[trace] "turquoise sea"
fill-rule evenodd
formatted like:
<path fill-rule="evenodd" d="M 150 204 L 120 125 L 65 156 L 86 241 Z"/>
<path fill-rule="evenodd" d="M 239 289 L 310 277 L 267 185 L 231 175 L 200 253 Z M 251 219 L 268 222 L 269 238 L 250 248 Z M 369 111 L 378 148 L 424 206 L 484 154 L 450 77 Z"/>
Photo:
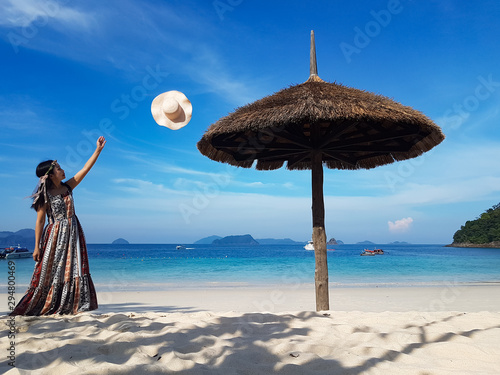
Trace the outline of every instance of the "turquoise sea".
<path fill-rule="evenodd" d="M 219 247 L 211 245 L 187 245 L 185 250 L 176 250 L 176 244 L 131 244 L 127 245 L 89 244 L 88 249 L 91 274 L 98 291 L 121 291 L 154 290 L 178 288 L 196 288 L 236 286 L 260 286 L 282 284 L 314 284 L 315 252 L 306 250 L 300 245 L 263 245 L 252 247 Z M 331 287 L 388 286 L 417 286 L 447 283 L 500 283 L 500 249 L 479 249 L 449 248 L 442 245 L 406 245 L 373 245 L 367 248 L 382 248 L 386 254 L 369 257 L 359 256 L 365 245 L 346 245 L 328 246 L 334 250 L 328 252 L 329 278 Z M 17 259 L 15 274 L 17 293 L 23 293 L 29 283 L 34 265 L 33 259 Z M 0 260 L 0 290 L 5 293 L 8 280 L 7 260 Z"/>

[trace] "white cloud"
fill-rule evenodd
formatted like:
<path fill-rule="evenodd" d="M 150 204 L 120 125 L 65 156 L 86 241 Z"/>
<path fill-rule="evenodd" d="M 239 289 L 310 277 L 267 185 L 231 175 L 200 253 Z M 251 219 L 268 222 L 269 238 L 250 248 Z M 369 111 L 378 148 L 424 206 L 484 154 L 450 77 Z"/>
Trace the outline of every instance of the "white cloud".
<path fill-rule="evenodd" d="M 267 183 L 259 181 L 249 182 L 245 182 L 237 181 L 233 179 L 231 182 L 231 186 L 238 187 L 254 189 L 254 188 L 263 189 L 265 188 L 270 189 L 279 189 L 282 193 L 283 189 L 293 190 L 294 189 L 294 185 L 293 184 L 288 182 L 284 183 L 273 183 L 275 182 Z"/>
<path fill-rule="evenodd" d="M 143 180 L 139 179 L 123 178 L 120 178 L 112 180 L 116 185 L 117 189 L 128 192 L 137 193 L 143 195 L 149 195 L 153 192 L 164 194 L 162 193 L 174 194 L 178 195 L 183 193 L 180 191 L 167 188 L 162 184 L 157 184 L 150 181 Z"/>
<path fill-rule="evenodd" d="M 186 64 L 186 71 L 194 80 L 204 85 L 207 91 L 217 94 L 236 105 L 240 106 L 258 99 L 264 95 L 259 89 L 253 88 L 255 84 L 255 76 L 253 82 L 245 82 L 240 79 L 235 77 L 230 73 L 228 68 L 219 55 L 208 46 L 200 44 L 195 48 L 196 53 L 192 54 L 188 64 Z"/>
<path fill-rule="evenodd" d="M 389 231 L 392 232 L 404 232 L 408 230 L 413 222 L 413 220 L 411 217 L 407 217 L 399 220 L 394 221 L 396 222 L 388 221 Z"/>
<path fill-rule="evenodd" d="M 111 212 L 116 215 L 115 222 L 123 222 L 123 228 L 132 228 L 135 224 L 150 231 L 152 237 L 155 230 L 160 234 L 165 232 L 163 228 L 168 227 L 172 240 L 188 242 L 210 234 L 237 234 L 243 231 L 259 237 L 292 237 L 297 240 L 305 240 L 310 237 L 312 228 L 311 217 L 311 197 L 287 197 L 276 194 L 255 194 L 230 192 L 223 189 L 206 189 L 190 185 L 180 189 L 175 186 L 171 189 L 160 183 L 136 179 L 117 179 L 114 189 L 117 194 L 112 198 L 103 198 L 99 206 L 101 212 Z M 472 185 L 461 191 L 461 186 L 431 186 L 421 185 L 400 194 L 374 197 L 366 196 L 325 196 L 326 226 L 328 236 L 354 242 L 364 239 L 375 241 L 388 241 L 384 235 L 388 222 L 390 233 L 412 235 L 403 240 L 422 242 L 446 242 L 460 223 L 453 221 L 455 217 L 436 207 L 448 204 L 458 205 L 468 202 L 485 202 L 486 189 L 479 197 L 472 194 Z M 92 215 L 94 209 L 87 209 L 85 205 L 79 205 L 81 214 Z M 432 224 L 437 218 L 453 224 L 440 226 Z M 91 194 L 80 194 L 80 201 L 96 197 L 95 192 Z M 450 194 L 450 188 L 453 193 L 449 199 L 443 202 L 446 193 Z M 418 224 L 413 231 L 407 230 L 415 225 L 418 217 Z M 403 219 L 387 222 L 396 216 Z M 264 218 L 269 225 L 261 225 Z M 141 218 L 140 223 L 135 222 L 137 217 Z"/>
<path fill-rule="evenodd" d="M 103 62 L 129 74 L 135 82 L 145 66 L 154 66 L 160 61 L 163 70 L 189 76 L 192 81 L 199 84 L 197 92 L 216 94 L 232 105 L 239 106 L 252 101 L 264 95 L 255 77 L 244 77 L 234 74 L 224 57 L 224 50 L 213 41 L 220 31 L 201 17 L 192 7 L 179 5 L 138 3 L 133 1 L 87 2 L 80 4 L 78 9 L 64 5 L 52 0 L 1 0 L 0 5 L 0 26 L 24 28 L 10 33 L 16 35 L 14 44 L 42 51 L 70 59 L 89 63 L 94 66 Z M 199 30 L 203 30 L 205 36 L 214 34 L 209 43 L 199 39 Z M 59 32 L 58 37 L 41 31 L 45 28 L 51 28 Z M 131 56 L 129 52 L 131 43 L 140 46 Z M 79 33 L 67 33 L 68 29 L 77 29 Z M 36 38 L 36 42 L 30 42 Z"/>
<path fill-rule="evenodd" d="M 26 28 L 35 23 L 34 28 L 42 27 L 50 21 L 56 20 L 72 26 L 79 25 L 87 26 L 89 21 L 88 16 L 84 13 L 64 6 L 54 1 L 40 0 L 4 0 L 0 6 L 1 12 L 0 25 L 11 27 L 22 27 Z"/>

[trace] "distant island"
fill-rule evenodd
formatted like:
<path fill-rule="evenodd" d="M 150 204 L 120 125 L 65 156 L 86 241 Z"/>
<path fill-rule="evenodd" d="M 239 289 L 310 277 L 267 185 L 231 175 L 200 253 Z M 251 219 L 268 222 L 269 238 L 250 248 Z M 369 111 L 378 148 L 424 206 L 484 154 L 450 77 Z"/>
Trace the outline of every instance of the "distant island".
<path fill-rule="evenodd" d="M 453 243 L 445 246 L 449 247 L 468 247 L 472 248 L 476 247 L 487 248 L 500 248 L 500 203 L 482 213 L 479 218 L 471 221 L 467 221 L 453 236 Z"/>
<path fill-rule="evenodd" d="M 226 246 L 255 246 L 260 244 L 249 234 L 245 234 L 247 235 L 237 235 L 227 236 L 223 238 L 217 239 L 215 239 L 212 243 L 213 245 Z"/>
<path fill-rule="evenodd" d="M 227 245 L 240 245 L 245 244 L 255 246 L 254 240 L 259 245 L 304 245 L 308 241 L 295 241 L 289 238 L 279 239 L 272 238 L 254 239 L 251 235 L 247 234 L 245 235 L 234 235 L 223 237 L 216 235 L 205 237 L 193 243 L 194 244 L 203 245 L 207 245 L 211 244 L 220 245 L 222 244 Z"/>
<path fill-rule="evenodd" d="M 121 245 L 128 244 L 130 243 L 126 240 L 122 238 L 119 238 L 115 240 L 111 243 L 115 245 Z"/>
<path fill-rule="evenodd" d="M 340 240 L 336 240 L 335 238 L 331 238 L 327 243 L 327 245 L 343 245 L 344 243 L 344 242 Z"/>
<path fill-rule="evenodd" d="M 453 244 L 445 245 L 449 247 L 496 247 L 500 248 L 500 204 L 488 210 L 478 219 L 472 222 L 467 222 L 465 226 L 455 234 Z M 216 235 L 205 237 L 193 243 L 198 245 L 239 246 L 274 245 L 304 245 L 309 241 L 296 241 L 289 238 L 278 239 L 272 238 L 255 239 L 249 234 L 243 235 L 232 235 L 224 237 Z M 35 238 L 35 233 L 34 229 L 22 229 L 15 232 L 7 231 L 0 231 L 0 248 L 19 245 L 30 248 L 34 248 Z M 487 219 L 489 223 L 488 228 L 493 227 L 498 233 L 496 237 L 484 237 L 488 239 L 495 238 L 487 243 L 472 242 L 478 239 L 474 237 L 470 238 L 462 242 L 457 241 L 462 240 L 463 228 L 467 231 L 472 224 L 481 219 Z M 333 237 L 328 240 L 327 245 L 332 246 L 344 245 L 344 241 L 334 239 Z M 118 238 L 111 243 L 115 245 L 124 245 L 129 243 L 125 238 Z M 355 243 L 358 245 L 375 245 L 375 243 L 367 240 Z M 395 241 L 388 244 L 401 245 L 406 245 L 410 243 L 403 241 Z M 483 225 L 482 220 L 478 225 Z M 489 234 L 496 232 L 492 230 Z"/>

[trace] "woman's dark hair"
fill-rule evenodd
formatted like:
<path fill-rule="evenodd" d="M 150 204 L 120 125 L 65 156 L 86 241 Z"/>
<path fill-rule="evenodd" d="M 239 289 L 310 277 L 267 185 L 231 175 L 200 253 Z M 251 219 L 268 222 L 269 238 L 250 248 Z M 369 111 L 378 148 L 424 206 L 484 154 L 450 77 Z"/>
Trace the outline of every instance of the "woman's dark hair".
<path fill-rule="evenodd" d="M 53 160 L 49 160 L 42 162 L 38 165 L 36 169 L 36 173 L 37 177 L 41 177 L 44 176 L 51 167 Z M 45 204 L 44 199 L 38 199 L 36 203 L 37 204 L 32 204 L 31 207 L 37 211 Z M 47 187 L 49 190 L 52 186 L 52 180 L 48 177 L 46 181 Z M 53 173 L 54 172 L 50 170 L 49 175 Z"/>
<path fill-rule="evenodd" d="M 36 173 L 37 177 L 41 177 L 47 173 L 47 172 L 50 168 L 52 164 L 53 160 L 49 160 L 39 163 L 36 169 Z M 48 173 L 51 174 L 53 173 Z"/>

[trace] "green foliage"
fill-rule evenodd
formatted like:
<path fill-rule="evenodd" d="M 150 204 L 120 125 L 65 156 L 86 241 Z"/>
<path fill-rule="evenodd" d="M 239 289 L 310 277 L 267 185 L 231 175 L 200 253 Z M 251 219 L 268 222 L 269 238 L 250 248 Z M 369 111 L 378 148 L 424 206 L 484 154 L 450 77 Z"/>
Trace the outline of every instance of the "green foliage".
<path fill-rule="evenodd" d="M 480 217 L 472 221 L 467 221 L 454 235 L 452 240 L 456 243 L 462 243 L 483 244 L 495 241 L 500 241 L 500 203 L 480 214 Z"/>

